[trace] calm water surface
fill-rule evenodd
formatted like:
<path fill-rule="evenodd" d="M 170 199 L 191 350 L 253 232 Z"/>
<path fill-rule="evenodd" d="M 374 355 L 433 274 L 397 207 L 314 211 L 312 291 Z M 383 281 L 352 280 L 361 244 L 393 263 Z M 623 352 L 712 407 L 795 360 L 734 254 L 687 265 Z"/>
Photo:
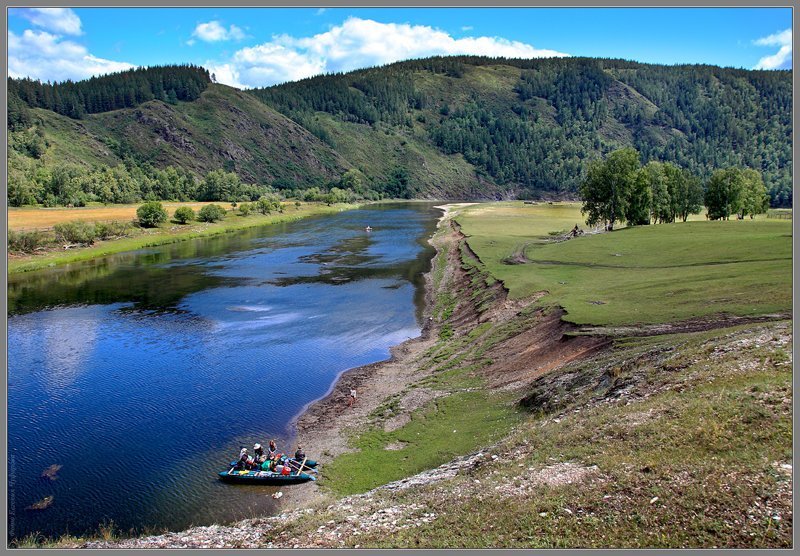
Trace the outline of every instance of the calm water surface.
<path fill-rule="evenodd" d="M 272 511 L 274 488 L 225 485 L 215 475 L 244 447 L 276 437 L 287 450 L 293 434 L 290 422 L 306 404 L 326 394 L 342 370 L 389 357 L 389 347 L 419 334 L 423 293 L 421 274 L 428 270 L 433 250 L 426 244 L 439 213 L 427 204 L 381 206 L 110 257 L 66 268 L 9 277 L 8 372 L 9 537 L 19 537 L 36 530 L 49 535 L 90 532 L 111 521 L 121 531 L 163 530 L 237 519 Z M 24 509 L 51 494 L 54 504 L 43 512 Z M 63 465 L 55 482 L 40 476 L 52 464 Z M 308 445 L 309 457 L 320 456 Z"/>

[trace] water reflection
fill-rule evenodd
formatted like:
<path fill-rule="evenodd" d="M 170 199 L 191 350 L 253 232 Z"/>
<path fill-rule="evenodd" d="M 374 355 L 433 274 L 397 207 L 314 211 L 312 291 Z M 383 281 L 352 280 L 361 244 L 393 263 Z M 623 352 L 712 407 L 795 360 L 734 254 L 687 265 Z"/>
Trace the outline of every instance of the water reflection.
<path fill-rule="evenodd" d="M 49 312 L 45 312 L 41 328 L 43 332 L 40 346 L 48 363 L 45 367 L 41 376 L 46 390 L 52 395 L 56 394 L 60 395 L 68 386 L 72 385 L 85 368 L 84 364 L 94 349 L 101 317 L 96 310 L 90 310 L 66 320 L 60 315 Z"/>
<path fill-rule="evenodd" d="M 111 518 L 123 531 L 147 526 L 172 529 L 239 518 L 244 512 L 270 509 L 263 491 L 231 488 L 216 481 L 215 473 L 244 445 L 272 437 L 291 439 L 290 421 L 306 404 L 325 394 L 343 370 L 388 357 L 390 347 L 419 333 L 422 272 L 426 271 L 433 251 L 422 244 L 434 229 L 436 213 L 420 205 L 356 211 L 269 228 L 113 257 L 83 265 L 10 277 L 8 449 L 15 457 L 17 535 L 36 530 L 51 534 L 96 530 L 98 524 Z M 23 507 L 52 493 L 55 504 L 43 512 L 25 512 Z M 58 482 L 39 482 L 41 470 L 54 463 L 62 464 Z M 368 236 L 363 229 L 369 223 L 376 229 Z"/>

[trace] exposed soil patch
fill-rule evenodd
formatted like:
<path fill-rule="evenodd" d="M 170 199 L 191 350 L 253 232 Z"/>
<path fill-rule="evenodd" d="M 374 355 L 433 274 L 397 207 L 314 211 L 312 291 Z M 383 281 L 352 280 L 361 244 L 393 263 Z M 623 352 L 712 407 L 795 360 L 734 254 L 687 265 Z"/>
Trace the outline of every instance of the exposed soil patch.
<path fill-rule="evenodd" d="M 750 317 L 722 314 L 670 323 L 630 326 L 607 327 L 599 326 L 582 326 L 576 330 L 581 334 L 621 337 L 639 337 L 698 332 L 741 325 L 790 319 L 791 315 L 787 313 L 772 314 Z"/>
<path fill-rule="evenodd" d="M 610 346 L 611 342 L 608 338 L 600 336 L 574 336 L 569 334 L 575 331 L 575 326 L 560 320 L 564 313 L 559 310 L 546 314 L 542 312 L 538 324 L 501 343 L 492 350 L 491 359 L 497 362 L 484 369 L 483 373 L 488 377 L 490 388 L 514 388 L 527 385 L 535 378 L 577 359 L 589 356 L 606 347 Z"/>

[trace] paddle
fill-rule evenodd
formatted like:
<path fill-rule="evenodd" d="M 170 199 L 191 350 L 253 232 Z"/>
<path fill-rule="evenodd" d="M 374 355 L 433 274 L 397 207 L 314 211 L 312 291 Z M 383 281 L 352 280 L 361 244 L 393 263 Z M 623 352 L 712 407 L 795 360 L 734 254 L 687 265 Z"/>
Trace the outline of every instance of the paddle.
<path fill-rule="evenodd" d="M 302 462 L 300 466 L 297 471 L 297 472 L 298 477 L 301 473 L 307 459 L 307 457 L 305 457 Z"/>

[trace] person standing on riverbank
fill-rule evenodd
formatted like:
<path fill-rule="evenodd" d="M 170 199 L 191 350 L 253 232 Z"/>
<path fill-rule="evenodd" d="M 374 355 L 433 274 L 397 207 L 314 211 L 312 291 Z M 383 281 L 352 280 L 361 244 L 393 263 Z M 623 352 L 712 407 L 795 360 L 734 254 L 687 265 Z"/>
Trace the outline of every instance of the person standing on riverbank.
<path fill-rule="evenodd" d="M 356 401 L 357 397 L 357 393 L 356 389 L 351 389 L 350 391 L 350 395 L 348 405 L 348 407 L 352 407 Z"/>

